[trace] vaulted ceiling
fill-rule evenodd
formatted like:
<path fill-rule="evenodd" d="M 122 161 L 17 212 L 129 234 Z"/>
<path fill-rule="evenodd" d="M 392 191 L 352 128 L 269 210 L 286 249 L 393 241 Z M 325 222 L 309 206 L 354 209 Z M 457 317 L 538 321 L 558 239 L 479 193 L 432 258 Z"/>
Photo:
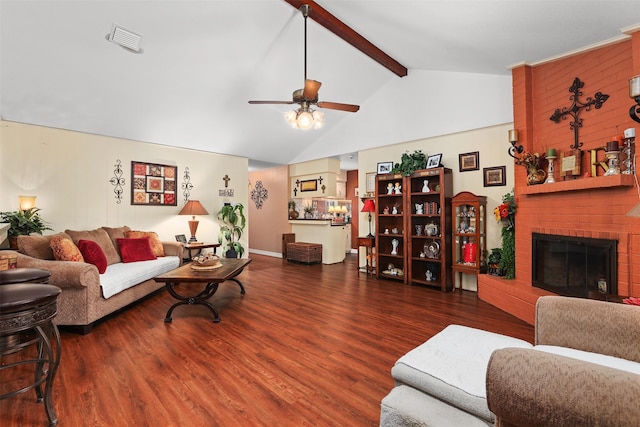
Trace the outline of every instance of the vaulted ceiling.
<path fill-rule="evenodd" d="M 308 22 L 308 77 L 322 82 L 320 100 L 361 105 L 359 113 L 325 110 L 325 127 L 317 130 L 301 131 L 290 128 L 282 117 L 291 105 L 248 105 L 250 99 L 290 100 L 293 91 L 304 87 L 303 16 L 288 0 L 202 0 L 198 1 L 128 0 L 90 0 L 48 1 L 0 0 L 0 117 L 7 120 L 246 157 L 254 164 L 283 164 L 351 153 L 369 147 L 392 144 L 452 130 L 437 125 L 446 117 L 458 116 L 460 129 L 488 124 L 465 117 L 484 107 L 475 99 L 464 99 L 465 87 L 459 88 L 460 110 L 436 108 L 452 93 L 439 89 L 438 79 L 448 75 L 474 76 L 508 89 L 511 64 L 538 61 L 621 36 L 621 29 L 640 24 L 639 0 L 465 0 L 317 0 L 321 6 L 408 70 L 408 75 L 401 78 L 310 18 Z M 114 23 L 142 36 L 142 53 L 133 53 L 105 40 Z M 504 104 L 494 120 L 510 121 L 510 97 L 503 92 L 494 102 Z M 397 122 L 397 128 L 380 133 L 375 127 L 385 120 Z M 414 120 L 424 107 L 427 120 Z"/>

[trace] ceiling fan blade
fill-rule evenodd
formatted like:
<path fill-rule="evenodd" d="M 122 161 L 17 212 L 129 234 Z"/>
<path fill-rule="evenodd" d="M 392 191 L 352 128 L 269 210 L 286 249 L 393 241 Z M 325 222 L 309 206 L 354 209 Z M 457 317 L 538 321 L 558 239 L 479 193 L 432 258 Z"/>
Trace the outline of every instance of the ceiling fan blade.
<path fill-rule="evenodd" d="M 350 112 L 356 112 L 361 108 L 357 105 L 331 102 L 322 101 L 324 102 L 318 102 L 317 105 L 318 107 L 322 108 L 338 110 Z"/>
<path fill-rule="evenodd" d="M 318 95 L 319 88 L 321 87 L 322 83 L 318 81 L 307 79 L 305 82 L 303 93 L 303 98 L 306 100 L 316 100 Z"/>
<path fill-rule="evenodd" d="M 292 104 L 295 102 L 291 101 L 261 101 L 251 100 L 247 102 L 250 104 Z"/>

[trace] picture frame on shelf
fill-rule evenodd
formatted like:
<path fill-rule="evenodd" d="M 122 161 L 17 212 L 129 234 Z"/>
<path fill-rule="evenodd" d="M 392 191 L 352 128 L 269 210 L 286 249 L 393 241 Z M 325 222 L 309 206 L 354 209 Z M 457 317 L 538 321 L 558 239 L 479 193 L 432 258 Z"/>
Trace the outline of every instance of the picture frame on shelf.
<path fill-rule="evenodd" d="M 506 166 L 498 166 L 496 167 L 491 167 L 483 168 L 483 175 L 484 187 L 497 186 L 506 186 Z"/>
<path fill-rule="evenodd" d="M 182 243 L 187 243 L 187 240 L 185 235 L 183 234 L 178 234 L 180 235 L 175 235 L 176 241 Z"/>
<path fill-rule="evenodd" d="M 436 168 L 440 166 L 440 162 L 442 157 L 442 153 L 441 153 L 433 155 L 429 156 L 428 156 L 426 164 L 426 169 Z"/>
<path fill-rule="evenodd" d="M 372 193 L 376 194 L 375 193 L 376 176 L 376 172 L 369 172 L 371 173 L 366 173 L 366 192 L 367 194 Z"/>
<path fill-rule="evenodd" d="M 393 162 L 380 162 L 378 163 L 377 164 L 377 174 L 387 174 L 392 172 L 393 166 Z"/>
<path fill-rule="evenodd" d="M 472 152 L 459 154 L 459 171 L 462 172 L 477 170 L 479 170 L 479 151 L 475 151 L 477 152 Z"/>

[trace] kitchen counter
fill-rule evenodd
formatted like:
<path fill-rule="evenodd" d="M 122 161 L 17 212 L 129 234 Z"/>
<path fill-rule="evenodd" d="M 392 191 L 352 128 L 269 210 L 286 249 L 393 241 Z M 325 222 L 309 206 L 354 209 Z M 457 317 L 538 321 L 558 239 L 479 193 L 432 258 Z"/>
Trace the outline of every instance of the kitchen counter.
<path fill-rule="evenodd" d="M 297 242 L 317 243 L 322 244 L 322 264 L 330 264 L 343 262 L 345 258 L 345 243 L 347 227 L 351 223 L 335 223 L 331 220 L 315 219 L 302 219 L 300 220 L 289 220 Z"/>

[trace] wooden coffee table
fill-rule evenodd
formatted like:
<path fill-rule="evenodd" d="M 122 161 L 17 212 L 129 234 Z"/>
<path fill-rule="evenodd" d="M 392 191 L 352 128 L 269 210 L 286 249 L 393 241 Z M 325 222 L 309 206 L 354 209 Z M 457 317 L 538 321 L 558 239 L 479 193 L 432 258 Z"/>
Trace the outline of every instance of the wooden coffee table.
<path fill-rule="evenodd" d="M 252 260 L 250 259 L 221 259 L 222 266 L 218 268 L 210 270 L 195 270 L 191 268 L 192 264 L 188 263 L 181 266 L 176 269 L 158 276 L 153 279 L 158 282 L 164 282 L 170 295 L 179 300 L 179 301 L 170 307 L 164 320 L 166 322 L 172 322 L 171 314 L 176 307 L 182 305 L 204 305 L 213 313 L 214 317 L 213 321 L 217 323 L 221 321 L 218 312 L 207 300 L 213 296 L 217 290 L 220 283 L 230 280 L 235 282 L 240 286 L 241 294 L 245 294 L 245 290 L 243 284 L 236 278 Z M 198 284 L 205 284 L 204 289 L 195 295 L 189 296 L 184 296 L 178 293 L 176 289 L 182 282 L 184 290 L 193 289 L 191 283 Z"/>

